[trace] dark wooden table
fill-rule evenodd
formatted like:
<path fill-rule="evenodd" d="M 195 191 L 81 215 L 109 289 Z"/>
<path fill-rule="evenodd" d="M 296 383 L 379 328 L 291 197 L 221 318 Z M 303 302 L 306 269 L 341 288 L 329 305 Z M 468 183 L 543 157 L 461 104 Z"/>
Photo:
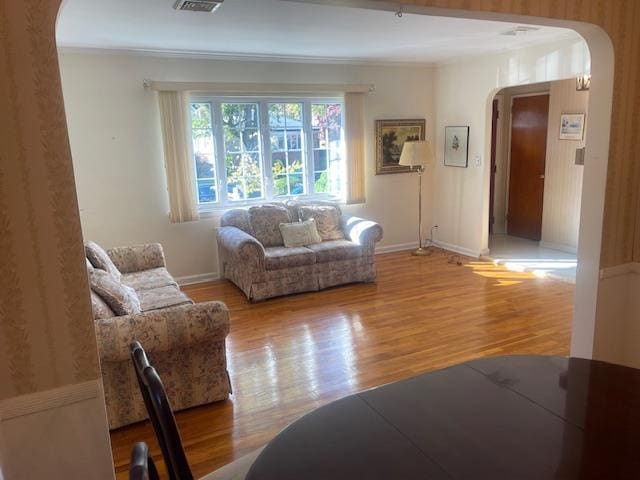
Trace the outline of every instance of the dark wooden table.
<path fill-rule="evenodd" d="M 251 467 L 246 480 L 322 480 L 479 479 L 496 480 L 545 479 L 640 479 L 640 370 L 589 360 L 539 356 L 509 356 L 481 359 L 387 385 L 339 400 L 310 413 L 288 427 L 269 443 Z"/>

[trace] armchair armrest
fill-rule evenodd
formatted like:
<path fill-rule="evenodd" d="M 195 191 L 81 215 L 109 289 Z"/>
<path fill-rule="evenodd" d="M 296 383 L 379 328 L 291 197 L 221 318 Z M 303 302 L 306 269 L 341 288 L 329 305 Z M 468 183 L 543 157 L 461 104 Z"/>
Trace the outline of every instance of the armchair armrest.
<path fill-rule="evenodd" d="M 378 223 L 353 216 L 341 216 L 341 226 L 346 238 L 360 245 L 369 245 L 372 249 L 374 245 L 382 239 L 383 235 L 382 227 Z"/>
<path fill-rule="evenodd" d="M 263 245 L 254 237 L 248 234 L 239 228 L 231 226 L 224 226 L 217 229 L 217 240 L 219 245 L 226 250 L 229 254 L 238 258 L 246 262 L 257 262 L 257 266 L 262 267 L 264 266 L 265 251 Z"/>
<path fill-rule="evenodd" d="M 229 313 L 225 304 L 221 302 L 211 301 L 203 303 L 184 305 L 137 314 L 108 318 L 95 321 L 96 331 L 101 361 L 111 361 L 116 362 L 128 360 L 130 355 L 130 344 L 135 340 L 140 341 L 147 352 L 152 354 L 156 352 L 166 352 L 179 347 L 183 347 L 205 341 L 209 342 L 224 341 L 229 331 Z"/>
<path fill-rule="evenodd" d="M 128 273 L 162 267 L 166 267 L 164 253 L 161 244 L 156 243 L 148 244 L 113 248 L 106 251 L 109 256 L 121 273 Z"/>

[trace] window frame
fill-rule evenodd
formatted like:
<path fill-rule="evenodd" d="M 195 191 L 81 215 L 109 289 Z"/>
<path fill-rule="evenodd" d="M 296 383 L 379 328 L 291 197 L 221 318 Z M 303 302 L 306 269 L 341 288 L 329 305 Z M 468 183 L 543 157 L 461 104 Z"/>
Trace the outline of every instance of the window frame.
<path fill-rule="evenodd" d="M 341 120 L 341 141 L 343 153 L 343 162 L 346 150 L 345 139 L 345 103 L 343 97 L 285 96 L 224 96 L 209 94 L 194 94 L 189 98 L 189 103 L 209 103 L 211 111 L 213 137 L 214 169 L 216 176 L 216 202 L 199 203 L 198 182 L 193 149 L 193 134 L 191 116 L 188 120 L 188 132 L 190 140 L 190 159 L 194 168 L 194 181 L 198 210 L 203 213 L 250 205 L 254 205 L 272 201 L 284 201 L 294 198 L 302 198 L 310 200 L 329 200 L 339 202 L 344 201 L 345 191 L 344 185 L 340 195 L 329 193 L 315 193 L 313 147 L 313 131 L 311 115 L 311 105 L 316 103 L 333 104 L 340 104 L 342 109 Z M 225 159 L 224 131 L 222 120 L 222 103 L 258 103 L 259 125 L 258 132 L 261 151 L 260 165 L 262 174 L 263 194 L 261 198 L 238 200 L 228 199 Z M 302 103 L 303 127 L 302 131 L 304 168 L 303 175 L 305 194 L 295 195 L 273 195 L 273 176 L 271 164 L 272 157 L 268 106 L 273 103 Z M 343 163 L 343 176 L 346 172 L 346 164 Z"/>

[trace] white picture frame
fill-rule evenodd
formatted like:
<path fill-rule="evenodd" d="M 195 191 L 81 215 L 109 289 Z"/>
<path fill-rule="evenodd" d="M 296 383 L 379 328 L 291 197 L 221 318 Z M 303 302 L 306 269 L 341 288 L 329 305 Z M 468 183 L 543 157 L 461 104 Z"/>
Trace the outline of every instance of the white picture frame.
<path fill-rule="evenodd" d="M 469 126 L 445 126 L 445 142 L 444 165 L 454 167 L 467 168 L 468 164 L 468 152 Z"/>
<path fill-rule="evenodd" d="M 573 113 L 571 114 L 561 114 L 560 123 L 559 139 L 564 140 L 575 140 L 579 141 L 583 140 L 584 136 L 585 114 L 583 113 Z"/>

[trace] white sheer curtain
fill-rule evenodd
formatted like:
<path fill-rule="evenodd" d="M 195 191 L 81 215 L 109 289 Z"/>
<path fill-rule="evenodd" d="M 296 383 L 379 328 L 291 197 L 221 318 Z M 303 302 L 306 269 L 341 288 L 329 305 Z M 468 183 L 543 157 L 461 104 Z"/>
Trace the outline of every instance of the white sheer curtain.
<path fill-rule="evenodd" d="M 165 162 L 168 185 L 170 216 L 172 222 L 177 223 L 198 220 L 199 216 L 194 179 L 194 167 L 190 156 L 188 131 L 189 105 L 189 93 L 185 91 L 160 91 L 158 94 Z"/>
<path fill-rule="evenodd" d="M 365 203 L 365 181 L 364 148 L 364 93 L 358 92 L 347 92 L 345 95 L 345 127 L 347 180 L 346 185 L 346 203 L 351 204 Z"/>

